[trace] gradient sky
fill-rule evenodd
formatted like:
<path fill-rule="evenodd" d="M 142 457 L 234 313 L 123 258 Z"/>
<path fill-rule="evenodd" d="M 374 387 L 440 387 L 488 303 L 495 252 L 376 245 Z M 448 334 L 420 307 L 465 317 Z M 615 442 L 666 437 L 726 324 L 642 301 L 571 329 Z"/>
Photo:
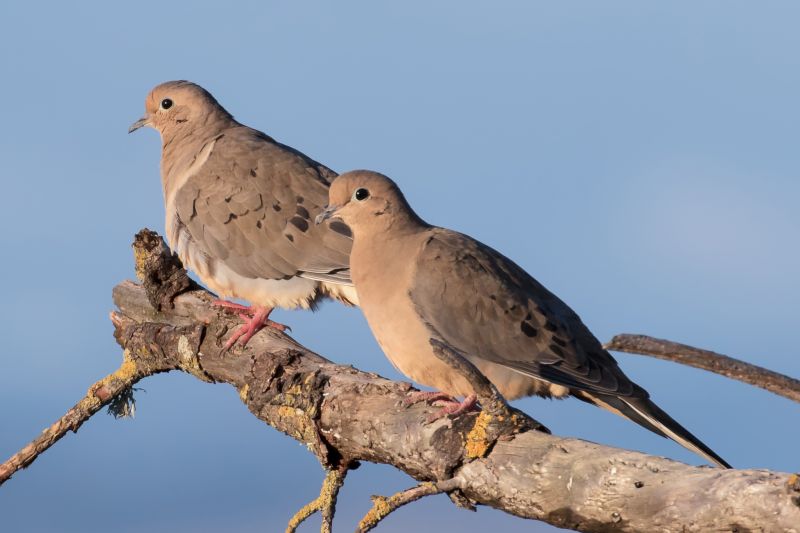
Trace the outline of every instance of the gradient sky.
<path fill-rule="evenodd" d="M 206 87 L 238 118 L 339 171 L 366 167 L 393 176 L 423 219 L 471 234 L 511 257 L 572 306 L 602 341 L 620 332 L 645 333 L 716 350 L 795 376 L 800 375 L 796 334 L 800 325 L 798 97 L 800 93 L 800 6 L 795 2 L 435 2 L 194 2 L 181 8 L 161 2 L 4 2 L 0 3 L 0 185 L 0 269 L 5 303 L 0 310 L 0 461 L 24 445 L 83 395 L 89 385 L 120 365 L 121 355 L 108 320 L 113 285 L 133 275 L 130 241 L 145 226 L 162 231 L 164 218 L 158 166 L 161 144 L 153 130 L 127 135 L 128 125 L 142 115 L 146 92 L 162 80 L 190 79 Z M 234 389 L 175 373 L 142 381 L 136 419 L 119 421 L 100 413 L 0 488 L 0 514 L 6 532 L 125 532 L 282 531 L 289 516 L 316 494 L 324 472 L 304 447 L 251 417 Z M 658 403 L 735 466 L 798 471 L 799 405 L 711 374 L 637 356 L 619 354 L 621 365 Z M 317 313 L 280 311 L 275 319 L 292 325 L 297 339 L 335 361 L 400 379 L 373 340 L 359 311 L 328 303 Z M 554 402 L 528 398 L 517 404 L 557 433 L 699 463 L 693 454 L 618 417 L 575 401 Z M 555 531 L 484 507 L 475 514 L 456 509 L 442 496 L 412 504 L 388 519 L 379 531 Z M 386 494 L 411 486 L 414 481 L 386 466 L 365 465 L 347 479 L 337 515 L 337 530 L 350 531 L 370 505 L 369 494 Z M 318 532 L 318 520 L 301 529 Z"/>

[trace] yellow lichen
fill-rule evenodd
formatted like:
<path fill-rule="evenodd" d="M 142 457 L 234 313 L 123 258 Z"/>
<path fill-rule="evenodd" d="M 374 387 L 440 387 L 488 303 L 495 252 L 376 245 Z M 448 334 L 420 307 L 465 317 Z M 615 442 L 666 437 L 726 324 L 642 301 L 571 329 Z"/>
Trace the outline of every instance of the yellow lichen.
<path fill-rule="evenodd" d="M 148 256 L 148 252 L 141 247 L 137 246 L 134 246 L 135 273 L 140 282 L 144 282 L 145 264 L 146 260 Z"/>
<path fill-rule="evenodd" d="M 293 420 L 294 422 L 291 426 L 290 432 L 290 423 L 280 429 L 290 435 L 297 439 L 310 444 L 314 440 L 309 438 L 309 434 L 314 430 L 310 428 L 308 419 L 305 414 L 301 409 L 285 405 L 278 406 L 277 414 L 279 418 L 284 418 Z"/>
<path fill-rule="evenodd" d="M 315 500 L 305 505 L 290 519 L 286 529 L 286 533 L 292 533 L 296 531 L 297 527 L 310 516 L 319 509 L 319 502 L 317 498 Z"/>
<path fill-rule="evenodd" d="M 127 382 L 133 380 L 136 375 L 138 371 L 138 367 L 134 361 L 125 356 L 123 362 L 119 369 L 114 372 L 110 377 L 114 377 L 119 380 Z"/>
<path fill-rule="evenodd" d="M 278 413 L 279 417 L 284 418 L 295 418 L 303 414 L 302 410 L 297 408 L 285 405 L 278 406 Z"/>
<path fill-rule="evenodd" d="M 315 512 L 320 511 L 325 516 L 327 512 L 332 515 L 335 506 L 335 502 L 339 489 L 342 485 L 344 473 L 338 470 L 329 470 L 323 482 L 320 494 L 317 498 L 300 509 L 290 520 L 286 529 L 286 533 L 294 533 L 299 525 Z M 323 523 L 321 533 L 331 533 L 327 523 Z"/>
<path fill-rule="evenodd" d="M 242 401 L 245 402 L 247 401 L 247 397 L 249 390 L 249 386 L 250 385 L 246 384 L 239 388 L 239 395 Z"/>
<path fill-rule="evenodd" d="M 338 489 L 341 484 L 341 479 L 342 477 L 340 473 L 334 470 L 329 472 L 326 476 L 319 497 L 319 504 L 321 508 L 329 507 L 338 491 Z"/>
<path fill-rule="evenodd" d="M 88 394 L 79 403 L 77 407 L 79 411 L 91 411 L 97 408 L 101 403 L 100 399 L 93 395 L 93 391 L 90 389 Z"/>
<path fill-rule="evenodd" d="M 123 357 L 123 362 L 119 368 L 114 372 L 103 378 L 91 386 L 87 393 L 87 399 L 97 399 L 96 392 L 103 387 L 110 384 L 112 381 L 117 380 L 127 384 L 133 381 L 138 371 L 138 368 L 135 362 L 129 358 L 129 352 L 126 350 Z"/>
<path fill-rule="evenodd" d="M 392 509 L 387 499 L 382 496 L 373 496 L 373 506 L 359 523 L 359 530 L 363 531 L 373 527 L 381 520 L 390 513 Z"/>
<path fill-rule="evenodd" d="M 467 435 L 465 445 L 467 458 L 474 459 L 484 457 L 492 443 L 488 441 L 487 431 L 489 424 L 493 417 L 485 411 L 481 411 L 475 422 L 474 426 Z"/>

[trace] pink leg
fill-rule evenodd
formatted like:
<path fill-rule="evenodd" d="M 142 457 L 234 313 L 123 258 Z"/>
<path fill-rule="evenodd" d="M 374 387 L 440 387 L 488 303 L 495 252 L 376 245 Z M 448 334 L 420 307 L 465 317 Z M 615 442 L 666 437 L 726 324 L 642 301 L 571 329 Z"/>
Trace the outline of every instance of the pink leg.
<path fill-rule="evenodd" d="M 273 308 L 268 308 L 256 306 L 250 307 L 221 300 L 215 300 L 213 305 L 235 312 L 244 320 L 244 324 L 234 332 L 227 342 L 224 349 L 228 351 L 238 340 L 241 346 L 245 346 L 256 333 L 265 327 L 271 327 L 280 331 L 291 330 L 288 326 L 269 320 Z"/>
<path fill-rule="evenodd" d="M 432 422 L 440 418 L 447 416 L 451 416 L 455 417 L 472 410 L 477 405 L 477 398 L 474 394 L 468 396 L 461 402 L 453 400 L 446 405 L 437 413 L 430 416 L 427 420 L 428 422 Z"/>

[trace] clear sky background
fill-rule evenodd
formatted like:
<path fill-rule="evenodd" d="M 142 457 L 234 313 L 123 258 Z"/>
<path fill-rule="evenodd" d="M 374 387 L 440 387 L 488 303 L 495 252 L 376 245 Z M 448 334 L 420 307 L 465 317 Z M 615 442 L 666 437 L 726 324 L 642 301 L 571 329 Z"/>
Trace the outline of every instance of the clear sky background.
<path fill-rule="evenodd" d="M 160 141 L 152 129 L 128 136 L 127 126 L 142 115 L 144 95 L 158 82 L 189 78 L 206 87 L 238 118 L 337 170 L 369 167 L 394 177 L 423 219 L 471 234 L 514 259 L 572 306 L 602 341 L 622 332 L 645 333 L 716 350 L 795 376 L 800 375 L 800 308 L 798 98 L 800 94 L 800 6 L 795 2 L 401 2 L 192 2 L 180 7 L 160 2 L 5 2 L 0 3 L 0 269 L 4 300 L 0 313 L 0 461 L 24 445 L 83 395 L 90 384 L 119 366 L 121 356 L 108 319 L 113 285 L 133 275 L 130 241 L 145 226 L 162 231 L 164 218 L 159 172 Z M 0 517 L 8 532 L 127 532 L 282 531 L 288 518 L 317 493 L 323 470 L 302 446 L 252 417 L 232 389 L 176 373 L 142 381 L 135 421 L 98 415 L 0 488 Z M 620 353 L 621 366 L 669 412 L 735 466 L 797 471 L 800 406 L 751 387 L 670 363 Z M 328 303 L 318 312 L 279 312 L 276 319 L 291 324 L 298 340 L 336 361 L 400 379 L 374 342 L 359 311 Z M 517 403 L 557 433 L 699 463 L 693 454 L 618 417 L 575 401 L 527 400 Z M 550 531 L 554 529 L 482 507 L 475 515 L 453 507 L 444 496 L 409 505 L 387 520 L 380 531 Z M 408 488 L 414 481 L 386 466 L 365 465 L 348 477 L 337 515 L 337 529 L 350 532 L 370 504 L 368 496 Z M 315 520 L 303 532 L 319 530 Z"/>

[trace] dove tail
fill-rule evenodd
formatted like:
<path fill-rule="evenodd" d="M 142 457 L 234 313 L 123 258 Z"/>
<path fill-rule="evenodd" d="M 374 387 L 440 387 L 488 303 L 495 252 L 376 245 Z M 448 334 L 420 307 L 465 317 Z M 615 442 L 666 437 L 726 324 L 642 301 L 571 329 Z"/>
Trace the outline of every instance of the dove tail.
<path fill-rule="evenodd" d="M 620 415 L 633 421 L 655 433 L 673 440 L 684 447 L 712 462 L 724 468 L 733 468 L 728 463 L 648 398 L 627 397 L 623 398 L 614 396 L 592 394 L 582 390 L 578 397 Z"/>

